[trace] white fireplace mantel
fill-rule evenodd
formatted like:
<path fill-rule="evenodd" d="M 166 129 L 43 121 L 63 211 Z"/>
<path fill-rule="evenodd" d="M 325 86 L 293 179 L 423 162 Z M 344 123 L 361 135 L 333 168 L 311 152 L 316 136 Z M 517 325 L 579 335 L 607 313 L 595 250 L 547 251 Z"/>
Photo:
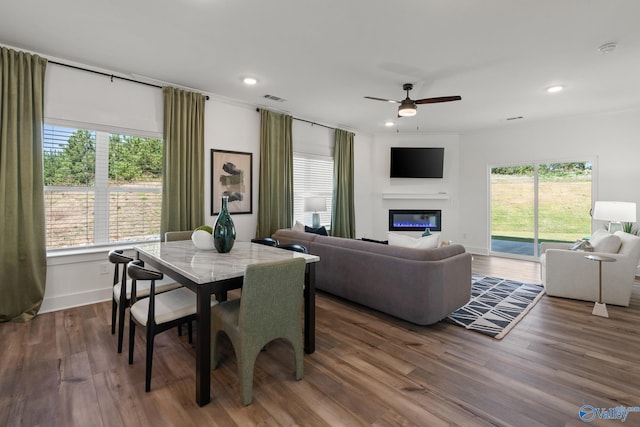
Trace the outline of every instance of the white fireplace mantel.
<path fill-rule="evenodd" d="M 415 193 L 393 192 L 382 192 L 382 199 L 408 200 L 426 199 L 437 200 L 448 200 L 449 196 L 446 192 L 430 193 Z"/>

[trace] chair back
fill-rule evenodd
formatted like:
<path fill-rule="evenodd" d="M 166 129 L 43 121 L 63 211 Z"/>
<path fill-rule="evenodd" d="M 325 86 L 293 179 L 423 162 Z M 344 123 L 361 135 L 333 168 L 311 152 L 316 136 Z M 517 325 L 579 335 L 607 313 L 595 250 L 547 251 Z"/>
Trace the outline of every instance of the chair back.
<path fill-rule="evenodd" d="M 128 274 L 131 279 L 136 280 L 159 280 L 163 279 L 163 273 L 156 271 L 147 269 L 143 266 L 143 262 L 140 260 L 136 260 L 129 263 L 127 269 Z"/>
<path fill-rule="evenodd" d="M 306 246 L 299 244 L 296 243 L 292 244 L 283 244 L 276 246 L 279 248 L 292 251 L 308 254 L 308 250 Z"/>
<path fill-rule="evenodd" d="M 190 240 L 192 235 L 193 231 L 189 230 L 187 231 L 175 231 L 165 232 L 164 237 L 164 241 L 167 242 L 173 241 Z"/>
<path fill-rule="evenodd" d="M 124 255 L 122 250 L 111 250 L 108 255 L 109 261 L 115 265 L 114 270 L 113 285 L 115 286 L 118 282 L 122 281 L 122 289 L 126 290 L 126 270 L 123 266 L 133 261 L 133 258 Z M 123 264 L 122 275 L 121 277 L 120 273 L 120 264 Z"/>
<path fill-rule="evenodd" d="M 238 326 L 247 333 L 259 336 L 269 336 L 288 324 L 294 325 L 301 320 L 305 266 L 305 261 L 302 257 L 258 265 L 249 265 L 246 269 L 240 302 Z"/>
<path fill-rule="evenodd" d="M 279 245 L 279 241 L 277 239 L 269 237 L 265 237 L 261 238 L 257 238 L 251 239 L 251 242 L 269 246 L 277 246 Z"/>

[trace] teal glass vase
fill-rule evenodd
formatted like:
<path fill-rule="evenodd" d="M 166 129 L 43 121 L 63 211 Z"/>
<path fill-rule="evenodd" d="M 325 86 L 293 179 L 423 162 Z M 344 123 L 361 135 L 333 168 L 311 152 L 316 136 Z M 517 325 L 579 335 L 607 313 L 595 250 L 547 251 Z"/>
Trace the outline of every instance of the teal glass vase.
<path fill-rule="evenodd" d="M 214 226 L 213 229 L 213 234 L 214 246 L 219 253 L 226 253 L 230 252 L 234 244 L 236 236 L 235 226 L 228 210 L 228 196 L 222 196 L 222 205 Z"/>

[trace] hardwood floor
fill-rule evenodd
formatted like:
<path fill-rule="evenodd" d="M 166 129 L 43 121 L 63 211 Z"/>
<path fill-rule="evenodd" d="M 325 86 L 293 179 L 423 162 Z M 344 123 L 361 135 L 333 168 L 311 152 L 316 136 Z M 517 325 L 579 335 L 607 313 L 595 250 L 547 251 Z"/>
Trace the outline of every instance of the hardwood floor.
<path fill-rule="evenodd" d="M 127 365 L 126 346 L 123 354 L 116 354 L 116 336 L 110 334 L 110 302 L 44 314 L 28 323 L 0 323 L 0 426 L 246 426 L 250 425 L 377 426 L 413 425 L 420 426 L 584 426 L 577 413 L 585 403 L 597 408 L 640 407 L 640 287 L 635 285 L 630 308 L 608 306 L 610 319 L 591 316 L 592 303 L 544 296 L 532 310 L 506 337 L 499 341 L 444 322 L 428 327 L 419 327 L 323 294 L 317 296 L 317 346 L 315 354 L 305 356 L 305 379 L 295 382 L 292 350 L 285 342 L 275 341 L 259 356 L 255 372 L 253 405 L 242 407 L 232 348 L 227 344 L 221 367 L 211 373 L 212 403 L 200 409 L 195 402 L 195 359 L 191 346 L 173 330 L 156 337 L 151 393 L 144 393 L 144 339 L 137 336 L 134 365 Z M 535 263 L 475 255 L 473 272 L 539 284 L 539 266 Z M 640 413 L 630 413 L 623 426 L 640 426 Z M 602 421 L 597 418 L 590 425 L 618 425 L 619 421 Z"/>

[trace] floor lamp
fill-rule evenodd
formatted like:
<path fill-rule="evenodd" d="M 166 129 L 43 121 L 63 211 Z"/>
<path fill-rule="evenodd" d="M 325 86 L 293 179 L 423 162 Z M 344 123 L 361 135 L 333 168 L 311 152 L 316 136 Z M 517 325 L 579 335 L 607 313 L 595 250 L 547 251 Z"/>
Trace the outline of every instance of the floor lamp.
<path fill-rule="evenodd" d="M 616 231 L 623 231 L 623 222 L 636 222 L 636 203 L 632 202 L 602 201 L 596 201 L 593 210 L 593 219 L 598 220 L 609 221 L 608 231 L 613 234 Z"/>

